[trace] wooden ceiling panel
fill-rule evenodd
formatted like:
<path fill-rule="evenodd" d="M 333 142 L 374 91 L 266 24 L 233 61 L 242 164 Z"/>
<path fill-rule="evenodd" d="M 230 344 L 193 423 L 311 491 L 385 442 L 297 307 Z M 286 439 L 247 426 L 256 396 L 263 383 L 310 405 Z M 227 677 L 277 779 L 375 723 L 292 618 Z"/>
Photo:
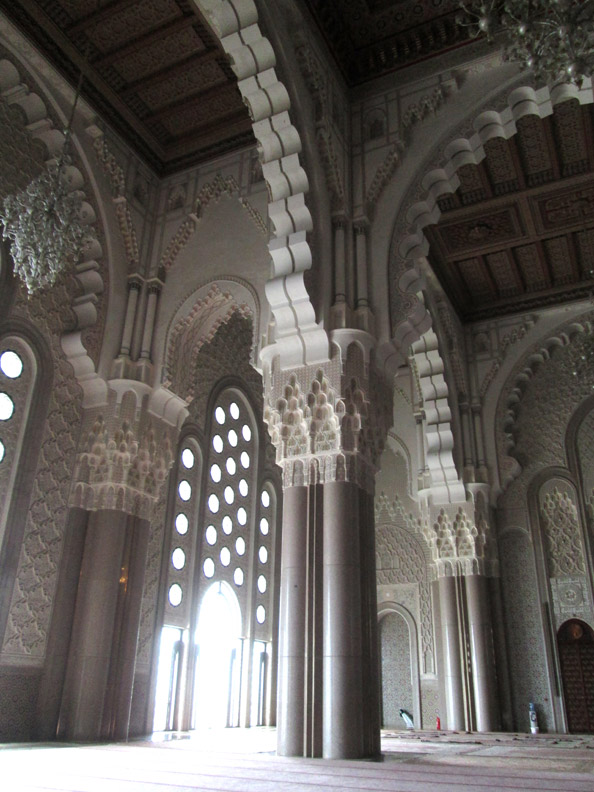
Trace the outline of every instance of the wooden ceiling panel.
<path fill-rule="evenodd" d="M 332 0 L 303 0 L 325 38 L 338 66 L 350 84 L 357 84 L 464 44 L 470 41 L 468 28 L 456 24 L 456 16 L 459 11 L 459 0 Z"/>
<path fill-rule="evenodd" d="M 515 248 L 515 256 L 519 268 L 519 272 L 527 293 L 549 288 L 551 285 L 548 275 L 547 268 L 544 262 L 541 258 L 539 249 L 537 244 L 531 244 Z"/>
<path fill-rule="evenodd" d="M 141 38 L 150 32 L 157 31 L 163 26 L 183 18 L 183 14 L 178 4 L 173 0 L 140 0 L 136 4 L 126 5 L 120 10 L 116 7 L 109 16 L 94 24 L 87 26 L 85 31 L 90 37 L 95 47 L 104 53 L 111 52 L 125 46 L 132 40 Z"/>
<path fill-rule="evenodd" d="M 468 165 L 458 171 L 461 183 L 457 193 L 438 199 L 442 215 L 438 224 L 425 230 L 430 246 L 429 258 L 440 280 L 463 319 L 480 319 L 587 295 L 592 288 L 594 279 L 594 158 L 592 154 L 592 108 L 571 100 L 557 107 L 553 116 L 543 120 L 536 116 L 525 116 L 517 123 L 518 133 L 508 140 L 496 137 L 485 144 L 485 159 L 478 165 Z M 480 274 L 481 261 L 489 277 Z M 488 289 L 488 277 L 494 288 Z"/>
<path fill-rule="evenodd" d="M 248 114 L 226 55 L 191 0 L 47 0 L 15 0 L 5 11 L 38 45 L 53 64 L 75 83 L 80 68 L 84 68 L 83 95 L 161 175 L 186 167 L 213 155 L 254 143 Z"/>

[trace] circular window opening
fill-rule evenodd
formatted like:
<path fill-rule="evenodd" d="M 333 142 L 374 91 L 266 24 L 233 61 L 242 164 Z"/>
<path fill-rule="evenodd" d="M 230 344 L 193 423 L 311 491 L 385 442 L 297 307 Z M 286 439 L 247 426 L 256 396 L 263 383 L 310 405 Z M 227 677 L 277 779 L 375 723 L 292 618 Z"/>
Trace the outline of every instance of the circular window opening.
<path fill-rule="evenodd" d="M 232 429 L 228 432 L 228 439 L 229 443 L 232 447 L 236 447 L 238 442 L 238 436 L 236 431 Z"/>
<path fill-rule="evenodd" d="M 183 592 L 181 586 L 175 583 L 170 586 L 168 594 L 169 603 L 170 603 L 172 607 L 176 607 L 180 605 L 183 596 Z"/>
<path fill-rule="evenodd" d="M 181 570 L 185 565 L 186 558 L 185 553 L 182 548 L 178 547 L 174 549 L 171 559 L 173 567 L 177 570 Z"/>
<path fill-rule="evenodd" d="M 215 413 L 215 418 L 218 424 L 222 425 L 224 424 L 226 419 L 226 415 L 224 409 L 220 406 L 216 408 Z"/>
<path fill-rule="evenodd" d="M 220 558 L 222 565 L 226 567 L 230 565 L 231 555 L 229 548 L 223 547 L 220 552 Z"/>
<path fill-rule="evenodd" d="M 1 463 L 5 455 L 5 447 L 2 441 L 0 441 L 0 461 Z"/>
<path fill-rule="evenodd" d="M 242 537 L 238 537 L 235 544 L 237 554 L 241 556 L 244 555 L 246 547 L 245 541 Z"/>
<path fill-rule="evenodd" d="M 266 564 L 268 559 L 268 552 L 266 548 L 267 547 L 261 546 L 259 549 L 259 554 L 258 552 L 259 559 L 262 564 Z"/>
<path fill-rule="evenodd" d="M 226 462 L 226 469 L 229 475 L 233 476 L 236 472 L 236 463 L 234 459 L 230 457 L 229 457 Z"/>
<path fill-rule="evenodd" d="M 256 610 L 256 619 L 259 624 L 263 624 L 265 622 L 266 616 L 266 612 L 264 607 L 265 606 L 259 605 Z"/>
<path fill-rule="evenodd" d="M 245 526 L 245 525 L 247 521 L 247 514 L 246 510 L 242 507 L 238 509 L 237 514 L 237 519 L 240 525 Z"/>
<path fill-rule="evenodd" d="M 265 593 L 267 588 L 267 580 L 265 576 L 261 574 L 258 578 L 257 582 L 257 586 L 260 593 Z"/>
<path fill-rule="evenodd" d="M 229 409 L 231 416 L 235 421 L 239 418 L 240 412 L 238 405 L 234 402 L 232 402 L 229 407 Z"/>
<path fill-rule="evenodd" d="M 241 495 L 241 496 L 246 497 L 248 493 L 249 489 L 247 481 L 245 479 L 241 479 L 239 483 L 239 491 Z"/>
<path fill-rule="evenodd" d="M 5 376 L 12 379 L 16 379 L 22 374 L 23 368 L 23 364 L 22 360 L 18 354 L 11 350 L 7 350 L 0 355 L 0 369 Z"/>
<path fill-rule="evenodd" d="M 245 441 L 248 442 L 251 440 L 252 433 L 250 427 L 246 424 L 244 424 L 242 428 L 242 435 Z"/>
<path fill-rule="evenodd" d="M 223 447 L 224 447 L 223 441 L 220 435 L 216 435 L 213 437 L 212 444 L 214 449 L 216 453 L 220 453 L 223 451 Z"/>
<path fill-rule="evenodd" d="M 240 459 L 241 465 L 242 465 L 244 469 L 248 469 L 250 464 L 250 457 L 248 453 L 244 451 L 244 452 L 241 453 Z"/>
<path fill-rule="evenodd" d="M 260 530 L 263 535 L 267 535 L 269 532 L 269 524 L 267 519 L 263 517 L 260 521 Z"/>
<path fill-rule="evenodd" d="M 222 472 L 220 466 L 216 464 L 212 464 L 210 471 L 210 475 L 211 479 L 214 483 L 219 483 L 221 480 Z"/>
<path fill-rule="evenodd" d="M 264 508 L 268 508 L 270 504 L 270 497 L 269 493 L 265 490 L 261 492 L 261 501 L 262 505 Z"/>
<path fill-rule="evenodd" d="M 226 503 L 230 505 L 234 502 L 235 496 L 233 488 L 229 486 L 226 486 L 224 490 L 224 498 Z"/>
<path fill-rule="evenodd" d="M 215 566 L 214 562 L 212 558 L 206 558 L 203 565 L 203 572 L 206 578 L 212 578 L 214 574 L 215 570 Z"/>
<path fill-rule="evenodd" d="M 6 420 L 10 419 L 13 414 L 14 410 L 14 402 L 7 393 L 1 392 L 0 395 L 0 420 Z"/>
<path fill-rule="evenodd" d="M 218 498 L 215 494 L 211 494 L 208 499 L 208 505 L 209 509 L 213 514 L 218 512 L 220 504 Z"/>
<path fill-rule="evenodd" d="M 185 448 L 182 452 L 181 456 L 181 460 L 183 465 L 186 469 L 190 469 L 194 466 L 195 458 L 194 454 L 190 448 Z"/>
<path fill-rule="evenodd" d="M 236 585 L 239 586 L 243 585 L 244 579 L 244 575 L 243 571 L 239 568 L 236 568 L 234 571 L 233 578 Z"/>
<path fill-rule="evenodd" d="M 224 533 L 228 535 L 232 533 L 233 523 L 231 519 L 227 514 L 223 519 L 222 522 L 222 526 Z"/>
<path fill-rule="evenodd" d="M 175 526 L 178 533 L 182 535 L 186 534 L 189 526 L 189 522 L 187 516 L 183 513 L 178 513 L 175 519 Z"/>
<path fill-rule="evenodd" d="M 191 497 L 192 493 L 192 489 L 190 483 L 186 480 L 182 480 L 178 486 L 178 493 L 181 500 L 187 502 Z"/>
<path fill-rule="evenodd" d="M 205 535 L 206 540 L 209 545 L 215 545 L 217 540 L 217 533 L 216 529 L 213 525 L 209 525 L 206 530 Z"/>

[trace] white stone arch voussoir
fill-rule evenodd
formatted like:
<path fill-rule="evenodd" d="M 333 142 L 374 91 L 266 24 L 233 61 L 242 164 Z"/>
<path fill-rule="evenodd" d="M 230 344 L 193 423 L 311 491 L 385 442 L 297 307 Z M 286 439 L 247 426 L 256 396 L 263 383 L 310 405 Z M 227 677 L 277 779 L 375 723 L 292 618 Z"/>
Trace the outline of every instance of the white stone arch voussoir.
<path fill-rule="evenodd" d="M 426 415 L 425 430 L 427 458 L 432 484 L 446 501 L 453 502 L 451 495 L 455 492 L 455 500 L 464 500 L 462 483 L 458 478 L 453 461 L 453 438 L 447 388 L 445 380 L 443 359 L 439 349 L 439 340 L 432 328 L 432 318 L 421 294 L 424 284 L 423 270 L 428 267 L 427 256 L 430 245 L 424 231 L 426 227 L 438 223 L 441 213 L 436 200 L 443 195 L 456 192 L 460 184 L 457 172 L 462 165 L 480 163 L 485 156 L 484 144 L 494 137 L 511 138 L 517 131 L 517 121 L 526 115 L 537 115 L 544 118 L 552 114 L 556 105 L 571 99 L 577 99 L 582 105 L 594 102 L 591 80 L 585 80 L 581 88 L 565 84 L 537 89 L 527 86 L 517 88 L 510 93 L 507 106 L 503 111 L 485 110 L 478 115 L 473 124 L 475 132 L 470 138 L 458 138 L 451 142 L 445 150 L 445 161 L 441 166 L 431 170 L 422 178 L 423 198 L 412 205 L 407 212 L 409 232 L 400 243 L 398 253 L 406 265 L 398 283 L 399 289 L 419 298 L 411 300 L 409 312 L 393 330 L 393 344 L 400 353 L 399 358 L 410 346 L 419 376 L 419 385 Z"/>
<path fill-rule="evenodd" d="M 89 388 L 95 389 L 91 382 L 97 379 L 94 363 L 88 354 L 82 342 L 82 331 L 94 324 L 97 320 L 96 295 L 103 291 L 104 286 L 97 262 L 104 256 L 101 245 L 96 235 L 83 251 L 83 260 L 76 265 L 75 275 L 82 288 L 82 294 L 74 298 L 71 307 L 76 319 L 76 328 L 63 336 L 61 342 L 64 353 L 71 364 L 87 398 Z M 10 105 L 18 106 L 23 113 L 25 129 L 30 136 L 43 144 L 46 156 L 46 165 L 53 164 L 59 157 L 65 141 L 63 132 L 55 127 L 49 116 L 46 102 L 38 93 L 31 91 L 21 78 L 18 67 L 9 59 L 0 59 L 0 98 Z M 68 168 L 68 179 L 72 190 L 82 190 L 85 186 L 85 180 L 82 172 L 74 164 Z M 94 209 L 87 201 L 83 201 L 83 217 L 90 229 L 98 222 Z"/>
<path fill-rule="evenodd" d="M 286 89 L 275 73 L 276 58 L 271 43 L 259 30 L 257 9 L 253 0 L 192 0 L 210 22 L 231 62 L 231 66 L 238 79 L 238 86 L 251 117 L 270 200 L 268 209 L 273 233 L 268 247 L 272 258 L 272 275 L 266 286 L 266 293 L 276 324 L 276 343 L 262 352 L 262 358 L 269 360 L 279 355 L 282 369 L 329 360 L 329 344 L 327 334 L 316 322 L 314 309 L 304 283 L 303 273 L 311 267 L 312 255 L 306 236 L 313 226 L 311 215 L 305 203 L 305 196 L 309 188 L 308 178 L 298 158 L 302 148 L 300 136 L 289 116 L 290 100 Z"/>

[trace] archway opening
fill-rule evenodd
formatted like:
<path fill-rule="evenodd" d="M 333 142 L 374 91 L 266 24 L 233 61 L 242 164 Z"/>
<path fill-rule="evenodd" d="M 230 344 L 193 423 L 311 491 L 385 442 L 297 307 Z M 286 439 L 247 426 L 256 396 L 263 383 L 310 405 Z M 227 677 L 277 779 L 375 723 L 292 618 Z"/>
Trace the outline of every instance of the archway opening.
<path fill-rule="evenodd" d="M 237 598 L 229 585 L 224 582 L 217 582 L 206 591 L 201 605 L 195 637 L 196 645 L 196 667 L 192 713 L 192 727 L 232 727 L 239 724 L 242 653 L 241 626 L 241 613 Z"/>
<path fill-rule="evenodd" d="M 405 620 L 398 612 L 390 612 L 382 618 L 379 625 L 381 652 L 382 690 L 382 728 L 389 729 L 405 729 L 407 724 L 400 714 L 400 710 L 404 710 L 410 717 L 414 719 L 414 699 L 413 692 L 410 630 Z"/>
<path fill-rule="evenodd" d="M 590 626 L 578 619 L 571 619 L 560 627 L 557 637 L 565 708 L 569 733 L 594 733 L 594 632 Z"/>

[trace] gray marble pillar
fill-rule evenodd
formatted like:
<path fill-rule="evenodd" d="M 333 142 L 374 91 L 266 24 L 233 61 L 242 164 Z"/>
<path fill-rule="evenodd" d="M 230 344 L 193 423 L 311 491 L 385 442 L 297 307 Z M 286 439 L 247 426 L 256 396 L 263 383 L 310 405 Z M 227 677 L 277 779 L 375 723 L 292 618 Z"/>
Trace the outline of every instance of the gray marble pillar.
<path fill-rule="evenodd" d="M 324 624 L 323 757 L 328 758 L 358 758 L 364 756 L 365 744 L 363 733 L 362 702 L 362 634 L 361 603 L 361 569 L 358 502 L 358 487 L 351 482 L 332 482 L 324 484 L 323 502 L 324 508 L 324 540 L 323 557 L 324 569 L 323 592 Z"/>
<path fill-rule="evenodd" d="M 63 689 L 58 732 L 59 736 L 75 740 L 125 739 L 128 735 L 141 604 L 148 544 L 149 523 L 120 512 L 105 510 L 89 513 L 75 604 L 67 666 Z"/>
<path fill-rule="evenodd" d="M 453 577 L 441 577 L 438 581 L 438 586 L 444 669 L 443 677 L 446 706 L 447 729 L 454 730 L 462 730 L 466 729 L 465 716 L 464 689 L 462 672 L 461 627 L 458 612 L 457 579 Z"/>
<path fill-rule="evenodd" d="M 498 692 L 493 642 L 493 634 L 489 600 L 488 580 L 484 577 L 477 575 L 465 577 L 466 594 L 471 657 L 475 723 L 475 730 L 483 732 L 494 731 L 500 728 L 497 703 Z"/>
<path fill-rule="evenodd" d="M 279 635 L 277 710 L 277 754 L 283 756 L 303 756 L 305 749 L 305 681 L 306 667 L 305 648 L 306 630 L 308 486 L 285 487 L 283 498 L 283 520 L 280 589 Z"/>
<path fill-rule="evenodd" d="M 60 714 L 59 735 L 67 739 L 82 740 L 94 740 L 107 736 L 102 732 L 105 701 L 107 691 L 120 583 L 120 578 L 128 515 L 114 511 L 100 511 L 89 514 L 74 616 L 68 661 Z"/>

